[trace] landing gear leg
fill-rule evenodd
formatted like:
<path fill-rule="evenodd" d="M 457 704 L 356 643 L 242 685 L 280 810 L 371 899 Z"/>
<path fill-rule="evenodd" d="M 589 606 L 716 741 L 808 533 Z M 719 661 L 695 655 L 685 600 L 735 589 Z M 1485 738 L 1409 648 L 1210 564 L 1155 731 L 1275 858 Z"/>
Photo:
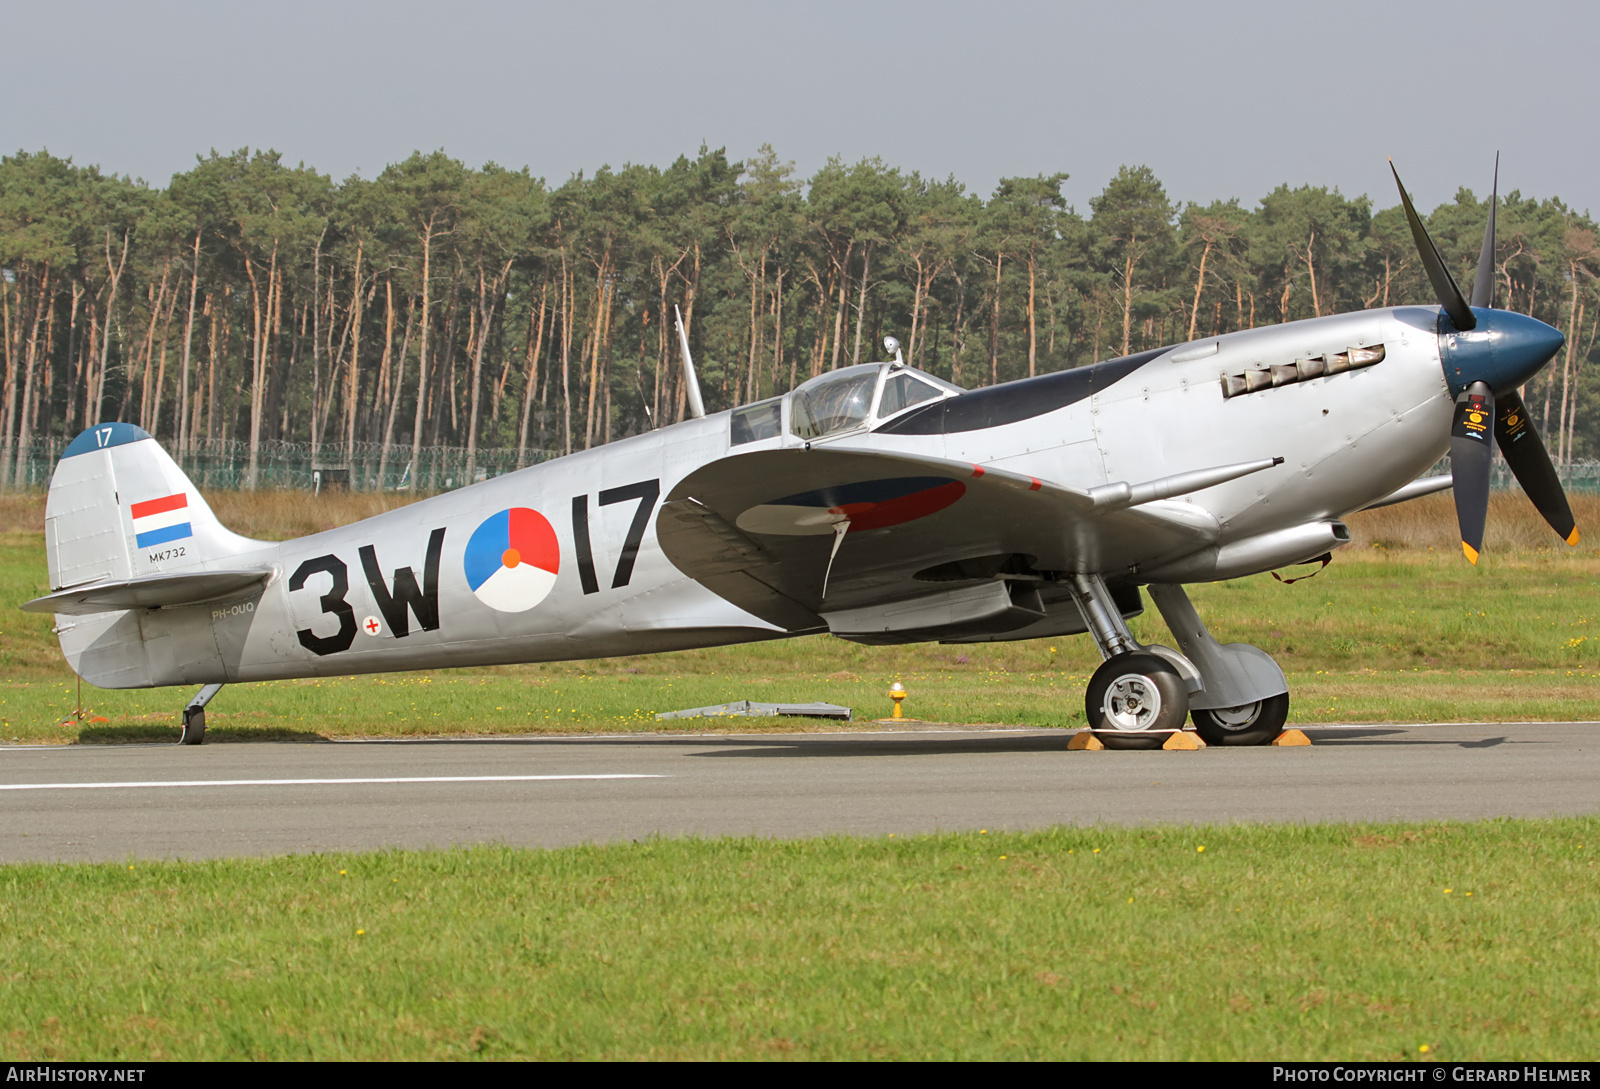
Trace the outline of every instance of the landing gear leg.
<path fill-rule="evenodd" d="M 182 730 L 179 743 L 186 745 L 199 745 L 203 743 L 206 729 L 204 708 L 223 687 L 223 683 L 205 685 L 182 711 Z"/>
<path fill-rule="evenodd" d="M 1189 709 L 1189 690 L 1186 681 L 1166 658 L 1146 651 L 1133 637 L 1099 575 L 1075 574 L 1068 577 L 1067 587 L 1106 661 L 1095 671 L 1085 692 L 1085 715 L 1097 738 L 1109 749 L 1159 749 L 1173 731 L 1181 730 Z"/>
<path fill-rule="evenodd" d="M 1219 644 L 1199 618 L 1182 586 L 1174 584 L 1151 584 L 1147 590 L 1177 639 L 1184 655 L 1198 667 L 1205 688 L 1190 698 L 1196 730 L 1209 746 L 1268 745 L 1281 734 L 1288 718 L 1289 702 L 1286 680 L 1280 667 L 1264 650 L 1244 643 Z"/>

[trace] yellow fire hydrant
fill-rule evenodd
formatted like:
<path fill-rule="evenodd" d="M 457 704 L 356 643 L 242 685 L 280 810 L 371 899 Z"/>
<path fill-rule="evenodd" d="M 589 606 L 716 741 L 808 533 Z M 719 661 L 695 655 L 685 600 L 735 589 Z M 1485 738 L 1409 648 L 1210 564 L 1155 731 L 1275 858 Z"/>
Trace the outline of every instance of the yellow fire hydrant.
<path fill-rule="evenodd" d="M 906 690 L 901 682 L 897 681 L 891 684 L 888 693 L 894 704 L 892 718 L 901 720 L 902 716 L 901 702 L 908 696 Z"/>

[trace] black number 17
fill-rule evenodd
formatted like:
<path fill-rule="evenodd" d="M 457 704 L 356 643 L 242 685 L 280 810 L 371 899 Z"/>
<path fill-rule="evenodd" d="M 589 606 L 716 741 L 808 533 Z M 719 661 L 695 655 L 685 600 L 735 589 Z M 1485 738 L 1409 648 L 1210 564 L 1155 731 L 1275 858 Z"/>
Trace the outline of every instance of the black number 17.
<path fill-rule="evenodd" d="M 611 585 L 614 590 L 629 585 L 641 542 L 660 492 L 658 478 L 601 491 L 598 496 L 601 507 L 635 499 L 638 504 L 626 536 Z M 590 535 L 588 494 L 572 498 L 572 525 L 582 591 L 585 595 L 599 592 Z"/>

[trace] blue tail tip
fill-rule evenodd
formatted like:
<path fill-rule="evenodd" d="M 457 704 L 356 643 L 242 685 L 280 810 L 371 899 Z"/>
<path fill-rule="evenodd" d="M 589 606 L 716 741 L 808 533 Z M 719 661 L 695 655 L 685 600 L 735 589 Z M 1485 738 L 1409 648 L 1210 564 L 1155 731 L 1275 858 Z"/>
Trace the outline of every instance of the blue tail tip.
<path fill-rule="evenodd" d="M 80 433 L 67 447 L 61 455 L 63 459 L 77 455 L 105 449 L 151 438 L 150 434 L 138 426 L 121 422 L 104 422 L 96 425 Z"/>

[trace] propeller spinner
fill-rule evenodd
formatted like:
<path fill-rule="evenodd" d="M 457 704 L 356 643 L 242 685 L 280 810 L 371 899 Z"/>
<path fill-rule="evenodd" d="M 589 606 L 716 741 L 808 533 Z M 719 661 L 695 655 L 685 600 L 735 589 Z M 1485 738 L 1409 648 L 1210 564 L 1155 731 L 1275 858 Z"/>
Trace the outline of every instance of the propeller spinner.
<path fill-rule="evenodd" d="M 1566 342 L 1562 332 L 1529 316 L 1493 308 L 1496 281 L 1494 269 L 1498 158 L 1489 215 L 1469 305 L 1417 214 L 1391 161 L 1391 166 L 1417 250 L 1442 310 L 1439 325 L 1442 367 L 1456 400 L 1450 443 L 1453 489 L 1463 552 L 1474 565 L 1481 551 L 1488 501 L 1492 453 L 1489 444 L 1490 431 L 1517 480 L 1538 511 L 1570 546 L 1580 538 L 1553 463 L 1531 422 L 1517 389 L 1542 370 Z"/>

